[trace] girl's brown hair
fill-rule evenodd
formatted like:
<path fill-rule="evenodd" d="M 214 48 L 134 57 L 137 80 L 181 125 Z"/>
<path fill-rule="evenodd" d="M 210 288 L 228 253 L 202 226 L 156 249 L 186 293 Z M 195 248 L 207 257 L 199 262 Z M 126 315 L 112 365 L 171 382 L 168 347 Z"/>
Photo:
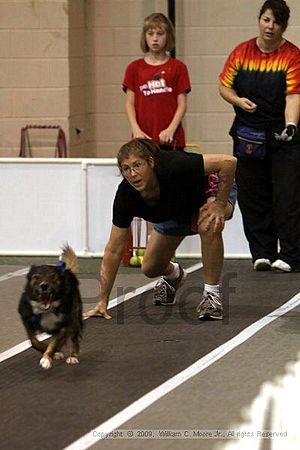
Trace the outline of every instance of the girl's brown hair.
<path fill-rule="evenodd" d="M 153 13 L 145 18 L 143 27 L 141 35 L 140 44 L 143 53 L 147 53 L 149 50 L 146 40 L 146 33 L 149 29 L 160 28 L 164 28 L 166 32 L 167 36 L 166 44 L 165 49 L 166 51 L 170 52 L 174 49 L 175 45 L 175 30 L 173 25 L 169 18 L 167 18 L 164 14 L 160 13 Z"/>

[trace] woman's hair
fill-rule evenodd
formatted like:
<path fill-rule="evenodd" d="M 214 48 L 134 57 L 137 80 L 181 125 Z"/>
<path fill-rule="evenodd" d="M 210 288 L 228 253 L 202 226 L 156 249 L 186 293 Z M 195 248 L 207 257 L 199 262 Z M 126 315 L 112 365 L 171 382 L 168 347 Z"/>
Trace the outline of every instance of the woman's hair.
<path fill-rule="evenodd" d="M 160 28 L 165 29 L 167 36 L 165 50 L 170 52 L 174 49 L 175 45 L 175 32 L 174 27 L 172 23 L 169 18 L 167 18 L 164 14 L 160 13 L 153 13 L 145 18 L 140 41 L 140 45 L 143 52 L 146 53 L 149 51 L 149 48 L 146 41 L 146 32 L 150 29 Z"/>
<path fill-rule="evenodd" d="M 282 27 L 283 31 L 285 31 L 288 25 L 288 23 L 290 15 L 290 9 L 284 0 L 266 0 L 262 6 L 260 11 L 259 14 L 259 20 L 261 17 L 265 12 L 265 11 L 269 9 L 272 10 L 274 16 L 277 23 Z"/>
<path fill-rule="evenodd" d="M 117 155 L 117 160 L 118 166 L 121 172 L 121 167 L 124 160 L 129 158 L 133 154 L 148 162 L 151 158 L 155 160 L 155 158 L 159 151 L 159 146 L 157 143 L 150 139 L 135 138 L 122 146 L 119 151 Z"/>

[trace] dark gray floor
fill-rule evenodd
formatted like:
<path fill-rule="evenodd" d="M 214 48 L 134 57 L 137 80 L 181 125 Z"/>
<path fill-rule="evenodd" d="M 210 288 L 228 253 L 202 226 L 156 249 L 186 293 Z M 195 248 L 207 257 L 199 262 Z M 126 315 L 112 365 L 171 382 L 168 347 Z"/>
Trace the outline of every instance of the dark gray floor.
<path fill-rule="evenodd" d="M 202 277 L 201 270 L 190 274 L 182 290 L 179 303 L 168 309 L 152 306 L 150 291 L 111 310 L 113 320 L 91 319 L 86 322 L 80 364 L 72 367 L 57 361 L 51 370 L 45 372 L 38 367 L 39 355 L 32 348 L 1 363 L 1 404 L 7 407 L 0 428 L 0 447 L 6 449 L 62 449 L 110 418 L 149 392 L 235 336 L 250 325 L 273 311 L 299 292 L 299 274 L 256 273 L 252 270 L 250 262 L 229 260 L 225 262 L 223 284 L 226 318 L 221 322 L 197 321 L 195 309 L 201 295 Z M 285 373 L 285 364 L 297 358 L 299 338 L 299 309 L 296 308 L 269 325 L 243 344 L 173 391 L 124 425 L 127 429 L 229 429 L 236 424 L 243 424 L 242 408 L 248 406 L 260 390 L 261 384 Z M 108 440 L 95 442 L 94 448 L 164 448 L 212 449 L 219 445 L 224 449 L 227 441 L 213 440 L 176 440 L 162 439 L 153 441 L 149 440 Z M 16 313 L 17 299 L 25 279 L 21 276 L 0 283 L 1 299 L 8 305 L 9 315 L 0 334 L 9 333 L 8 324 L 16 330 L 8 343 L 12 346 L 23 340 L 25 336 Z M 137 287 L 149 281 L 142 277 L 137 269 L 123 269 L 117 282 L 119 290 Z M 97 295 L 96 273 L 92 272 L 79 274 L 86 308 Z M 8 272 L 9 266 L 2 266 L 0 276 Z"/>

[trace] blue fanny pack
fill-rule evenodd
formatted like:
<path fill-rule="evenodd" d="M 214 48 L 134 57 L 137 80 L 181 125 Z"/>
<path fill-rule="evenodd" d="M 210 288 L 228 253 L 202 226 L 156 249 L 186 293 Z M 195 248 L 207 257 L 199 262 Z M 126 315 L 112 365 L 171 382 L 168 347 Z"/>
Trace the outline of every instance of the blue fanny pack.
<path fill-rule="evenodd" d="M 266 130 L 259 130 L 243 125 L 237 125 L 237 138 L 235 144 L 235 155 L 239 157 L 260 159 L 264 159 L 266 152 Z"/>

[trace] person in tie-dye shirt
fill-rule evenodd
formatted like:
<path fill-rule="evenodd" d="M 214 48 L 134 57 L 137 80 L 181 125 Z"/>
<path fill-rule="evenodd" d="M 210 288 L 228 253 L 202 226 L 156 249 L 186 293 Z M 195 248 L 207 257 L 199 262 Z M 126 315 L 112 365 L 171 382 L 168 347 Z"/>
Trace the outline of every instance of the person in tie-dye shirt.
<path fill-rule="evenodd" d="M 242 215 L 244 230 L 249 246 L 255 270 L 270 270 L 288 272 L 300 270 L 300 133 L 299 129 L 300 109 L 300 49 L 282 35 L 287 27 L 290 14 L 290 9 L 284 0 L 267 0 L 261 7 L 258 18 L 259 33 L 257 37 L 239 44 L 230 54 L 219 77 L 219 87 L 221 96 L 234 107 L 235 118 L 229 133 L 233 139 L 234 154 L 238 159 L 236 178 L 238 189 L 238 200 Z M 248 152 L 241 153 L 241 126 L 256 133 L 265 135 L 263 148 L 264 156 L 255 157 L 253 141 L 246 141 Z"/>

